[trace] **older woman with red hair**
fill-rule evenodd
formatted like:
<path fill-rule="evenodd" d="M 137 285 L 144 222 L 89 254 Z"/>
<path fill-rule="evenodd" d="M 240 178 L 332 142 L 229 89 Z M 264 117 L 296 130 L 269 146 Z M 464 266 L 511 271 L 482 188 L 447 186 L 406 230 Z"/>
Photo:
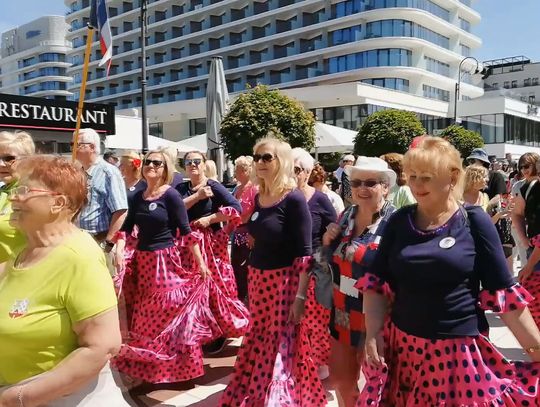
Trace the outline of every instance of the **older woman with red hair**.
<path fill-rule="evenodd" d="M 0 272 L 0 308 L 6 311 L 0 313 L 0 387 L 0 406 L 91 406 L 104 405 L 127 406 L 108 366 L 108 360 L 118 352 L 121 342 L 115 294 L 103 252 L 92 237 L 75 226 L 72 220 L 86 202 L 87 193 L 85 173 L 64 159 L 59 157 L 38 156 L 23 159 L 18 163 L 19 184 L 11 192 L 12 213 L 10 223 L 25 235 L 27 243 L 8 261 Z"/>

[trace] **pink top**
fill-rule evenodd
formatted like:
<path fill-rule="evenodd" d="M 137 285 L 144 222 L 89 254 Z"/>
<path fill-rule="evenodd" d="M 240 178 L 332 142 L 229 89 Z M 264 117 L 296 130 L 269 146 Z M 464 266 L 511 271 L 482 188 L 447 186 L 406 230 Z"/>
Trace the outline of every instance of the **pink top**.
<path fill-rule="evenodd" d="M 247 223 L 253 212 L 255 204 L 255 197 L 258 192 L 258 186 L 248 183 L 242 190 L 239 197 L 236 190 L 234 195 L 236 199 L 240 202 L 242 208 L 242 212 L 241 216 L 242 220 L 242 224 Z"/>

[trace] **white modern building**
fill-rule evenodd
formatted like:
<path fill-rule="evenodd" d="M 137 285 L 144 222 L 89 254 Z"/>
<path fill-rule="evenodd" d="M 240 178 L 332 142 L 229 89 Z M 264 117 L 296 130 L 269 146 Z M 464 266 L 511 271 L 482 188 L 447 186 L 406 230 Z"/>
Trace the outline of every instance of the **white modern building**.
<path fill-rule="evenodd" d="M 71 43 L 66 41 L 66 36 L 68 27 L 63 16 L 45 16 L 1 34 L 0 67 L 0 93 L 41 97 L 60 100 L 65 100 L 73 95 L 68 90 L 69 83 L 73 81 L 66 71 L 72 64 L 67 60 L 66 55 L 71 48 Z"/>
<path fill-rule="evenodd" d="M 470 0 L 148 0 L 149 21 L 147 46 L 148 66 L 148 112 L 152 134 L 176 140 L 204 132 L 205 103 L 204 99 L 210 61 L 213 56 L 222 56 L 228 85 L 232 95 L 258 83 L 284 89 L 316 113 L 319 121 L 355 129 L 370 112 L 392 106 L 418 112 L 428 130 L 445 127 L 453 113 L 453 97 L 460 61 L 481 45 L 481 40 L 471 33 L 471 27 L 480 21 L 480 15 L 471 6 Z M 109 0 L 109 12 L 114 41 L 113 63 L 109 77 L 97 66 L 100 56 L 98 44 L 94 42 L 86 97 L 89 101 L 114 103 L 122 114 L 140 108 L 140 0 Z M 64 0 L 68 10 L 65 21 L 71 26 L 67 39 L 74 45 L 69 57 L 73 65 L 67 72 L 76 79 L 69 89 L 77 99 L 81 76 L 89 8 L 89 0 Z M 467 76 L 460 92 L 464 99 L 480 97 L 484 89 L 469 83 Z"/>

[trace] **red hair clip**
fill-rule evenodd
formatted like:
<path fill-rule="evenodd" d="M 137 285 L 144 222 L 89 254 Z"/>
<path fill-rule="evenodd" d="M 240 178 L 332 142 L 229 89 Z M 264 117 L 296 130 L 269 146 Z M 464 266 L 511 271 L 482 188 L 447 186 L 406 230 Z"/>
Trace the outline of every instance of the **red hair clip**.
<path fill-rule="evenodd" d="M 141 159 L 133 159 L 132 161 L 135 168 L 137 168 L 137 169 L 141 167 Z"/>

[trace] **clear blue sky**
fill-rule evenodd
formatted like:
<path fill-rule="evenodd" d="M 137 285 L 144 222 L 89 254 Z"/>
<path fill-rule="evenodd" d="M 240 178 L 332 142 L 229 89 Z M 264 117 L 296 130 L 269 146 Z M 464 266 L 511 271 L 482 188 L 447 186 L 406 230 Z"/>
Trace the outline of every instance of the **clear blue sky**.
<path fill-rule="evenodd" d="M 540 25 L 537 21 L 540 17 L 540 0 L 475 0 L 474 7 L 482 16 L 482 22 L 474 28 L 474 33 L 483 38 L 483 46 L 474 55 L 481 60 L 494 59 L 509 56 L 524 55 L 536 61 L 540 61 L 540 48 L 537 43 L 540 38 Z M 63 15 L 66 9 L 63 0 L 1 0 L 0 33 L 15 26 L 23 24 L 43 15 L 52 14 Z"/>

